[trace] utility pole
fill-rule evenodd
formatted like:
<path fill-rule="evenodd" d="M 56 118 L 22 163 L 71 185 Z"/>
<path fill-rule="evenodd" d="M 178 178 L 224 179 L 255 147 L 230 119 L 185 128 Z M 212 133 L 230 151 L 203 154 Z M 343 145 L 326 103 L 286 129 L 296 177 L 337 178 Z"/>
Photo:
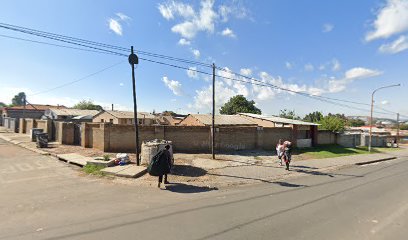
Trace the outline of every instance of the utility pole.
<path fill-rule="evenodd" d="M 397 135 L 396 142 L 398 148 L 399 146 L 399 138 L 400 124 L 399 117 L 399 113 L 397 113 Z"/>
<path fill-rule="evenodd" d="M 136 148 L 135 146 L 136 154 L 136 161 L 138 167 L 140 165 L 139 152 L 139 139 L 138 126 L 137 111 L 136 92 L 135 73 L 134 68 L 135 70 L 135 64 L 138 64 L 138 58 L 136 54 L 134 54 L 134 50 L 132 45 L 131 47 L 131 53 L 128 58 L 128 60 L 131 65 L 132 69 L 132 75 L 133 91 L 133 95 L 134 115 L 135 135 L 135 142 Z"/>
<path fill-rule="evenodd" d="M 212 96 L 212 132 L 211 130 L 212 136 L 212 159 L 215 159 L 215 65 L 214 62 L 212 66 L 213 70 L 213 79 Z"/>

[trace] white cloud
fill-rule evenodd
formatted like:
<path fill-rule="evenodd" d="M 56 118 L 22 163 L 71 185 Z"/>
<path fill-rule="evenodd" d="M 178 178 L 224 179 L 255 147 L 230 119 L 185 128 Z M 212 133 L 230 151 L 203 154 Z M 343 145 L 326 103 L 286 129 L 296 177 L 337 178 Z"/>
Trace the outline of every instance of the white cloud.
<path fill-rule="evenodd" d="M 332 65 L 332 71 L 336 71 L 340 70 L 341 66 L 340 62 L 336 59 L 334 59 L 331 61 Z"/>
<path fill-rule="evenodd" d="M 383 73 L 377 70 L 375 70 L 359 67 L 355 67 L 357 68 L 353 68 L 347 71 L 346 70 L 345 77 L 347 79 L 352 80 L 356 79 L 372 77 L 377 76 L 382 74 Z"/>
<path fill-rule="evenodd" d="M 334 25 L 329 23 L 325 23 L 327 24 L 323 24 L 322 28 L 322 32 L 327 33 L 327 32 L 331 32 L 334 28 Z"/>
<path fill-rule="evenodd" d="M 124 14 L 119 12 L 120 13 L 116 13 L 117 16 L 123 21 L 127 21 L 131 20 L 131 18 Z"/>
<path fill-rule="evenodd" d="M 169 80 L 167 76 L 164 76 L 162 79 L 162 80 L 167 87 L 176 95 L 178 96 L 182 96 L 183 94 L 182 87 L 181 83 L 175 80 Z"/>
<path fill-rule="evenodd" d="M 178 43 L 180 45 L 185 45 L 183 46 L 187 45 L 190 45 L 191 43 L 191 42 L 183 38 L 181 38 Z"/>
<path fill-rule="evenodd" d="M 248 17 L 249 13 L 249 10 L 244 7 L 242 1 L 238 1 L 234 0 L 230 6 L 226 5 L 223 5 L 219 6 L 218 11 L 218 13 L 220 17 L 222 22 L 226 22 L 228 21 L 230 16 L 233 16 L 237 18 L 242 19 Z"/>
<path fill-rule="evenodd" d="M 309 63 L 305 65 L 304 68 L 306 71 L 313 71 L 314 70 L 314 66 L 311 64 Z"/>
<path fill-rule="evenodd" d="M 345 75 L 343 79 L 333 79 L 329 80 L 328 85 L 328 91 L 332 93 L 340 92 L 345 90 L 348 84 L 352 83 L 355 80 L 366 78 L 368 78 L 378 76 L 382 74 L 382 72 L 375 70 L 360 67 L 356 67 L 349 70 L 345 72 Z"/>
<path fill-rule="evenodd" d="M 234 16 L 238 18 L 244 18 L 248 15 L 248 11 L 242 5 L 239 1 L 232 1 L 231 6 L 221 5 L 217 12 L 214 8 L 214 0 L 200 0 L 200 9 L 196 12 L 191 4 L 186 4 L 173 0 L 158 5 L 159 11 L 164 18 L 168 20 L 173 20 L 180 16 L 181 22 L 174 25 L 171 29 L 174 33 L 180 34 L 183 38 L 192 39 L 200 32 L 214 33 L 216 24 L 220 21 L 224 22 L 228 21 L 229 16 Z"/>
<path fill-rule="evenodd" d="M 123 32 L 122 31 L 122 27 L 120 23 L 116 20 L 112 18 L 111 18 L 108 20 L 109 24 L 109 28 L 118 35 L 122 36 Z"/>
<path fill-rule="evenodd" d="M 389 101 L 388 100 L 385 100 L 381 101 L 381 104 L 384 105 L 388 105 L 389 103 Z"/>
<path fill-rule="evenodd" d="M 188 77 L 195 79 L 198 79 L 198 74 L 196 70 L 198 69 L 195 67 L 189 67 L 189 68 L 187 71 L 186 69 Z"/>
<path fill-rule="evenodd" d="M 241 75 L 250 76 L 252 75 L 252 70 L 249 68 L 242 68 L 241 70 L 240 68 L 240 73 Z"/>
<path fill-rule="evenodd" d="M 326 67 L 325 64 L 321 64 L 318 69 L 321 70 L 325 70 Z"/>
<path fill-rule="evenodd" d="M 408 0 L 388 0 L 386 5 L 383 8 L 379 9 L 376 19 L 373 23 L 374 30 L 366 34 L 366 41 L 371 41 L 380 38 L 387 38 L 391 36 L 408 30 Z"/>
<path fill-rule="evenodd" d="M 198 110 L 208 110 L 212 108 L 212 86 L 210 85 L 206 87 L 196 91 L 196 95 L 194 98 L 194 103 L 190 106 Z M 232 97 L 238 94 L 238 92 L 225 85 L 224 82 L 220 81 L 216 81 L 215 84 L 215 89 L 217 93 L 215 96 L 215 101 L 216 109 L 218 109 L 224 104 Z"/>
<path fill-rule="evenodd" d="M 221 33 L 221 35 L 228 37 L 235 38 L 236 36 L 233 31 L 229 28 L 225 28 Z"/>
<path fill-rule="evenodd" d="M 406 36 L 401 36 L 393 42 L 392 43 L 384 44 L 380 46 L 379 51 L 383 53 L 392 54 L 398 53 L 408 49 L 408 37 Z"/>
<path fill-rule="evenodd" d="M 290 70 L 291 69 L 293 68 L 293 64 L 287 61 L 286 63 L 285 61 L 285 64 L 286 68 Z"/>
<path fill-rule="evenodd" d="M 108 21 L 109 26 L 110 30 L 111 30 L 118 35 L 122 36 L 123 34 L 123 30 L 122 26 L 120 22 L 127 22 L 132 19 L 126 15 L 122 13 L 116 13 L 117 18 L 109 18 Z"/>
<path fill-rule="evenodd" d="M 175 1 L 169 1 L 166 3 L 158 4 L 158 8 L 162 16 L 167 20 L 174 19 L 176 14 L 177 15 L 182 16 L 182 17 L 187 18 L 194 17 L 195 13 L 191 5 Z"/>
<path fill-rule="evenodd" d="M 197 49 L 191 49 L 191 51 L 195 57 L 196 58 L 198 59 L 199 58 L 201 54 L 199 50 Z"/>
<path fill-rule="evenodd" d="M 122 86 L 120 87 L 124 86 L 124 83 L 119 83 L 119 86 Z"/>

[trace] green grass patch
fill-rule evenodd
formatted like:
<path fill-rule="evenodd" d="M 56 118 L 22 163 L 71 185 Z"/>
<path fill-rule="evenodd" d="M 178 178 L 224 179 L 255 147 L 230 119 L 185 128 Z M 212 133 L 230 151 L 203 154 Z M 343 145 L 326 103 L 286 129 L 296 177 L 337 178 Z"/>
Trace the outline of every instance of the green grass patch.
<path fill-rule="evenodd" d="M 104 168 L 106 167 L 102 166 L 101 166 L 90 164 L 86 165 L 81 169 L 84 171 L 84 172 L 90 175 L 99 176 L 101 177 L 106 175 L 106 173 L 99 171 Z"/>
<path fill-rule="evenodd" d="M 295 149 L 295 154 L 304 154 L 314 159 L 329 158 L 339 157 L 352 155 L 365 154 L 369 154 L 368 149 L 368 147 L 363 147 L 349 148 L 343 147 L 339 145 L 322 145 L 315 147 L 311 148 Z M 399 148 L 379 148 L 375 147 L 374 149 L 373 147 L 371 153 L 381 153 L 398 149 Z"/>

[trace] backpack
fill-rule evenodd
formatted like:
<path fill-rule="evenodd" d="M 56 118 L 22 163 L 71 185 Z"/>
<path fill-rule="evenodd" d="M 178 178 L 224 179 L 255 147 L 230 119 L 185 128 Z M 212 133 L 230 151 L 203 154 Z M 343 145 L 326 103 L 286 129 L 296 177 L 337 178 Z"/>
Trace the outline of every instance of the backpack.
<path fill-rule="evenodd" d="M 148 167 L 148 173 L 152 176 L 160 176 L 166 174 L 170 172 L 170 168 L 168 165 L 168 164 L 164 150 L 161 150 L 155 154 L 152 158 Z"/>

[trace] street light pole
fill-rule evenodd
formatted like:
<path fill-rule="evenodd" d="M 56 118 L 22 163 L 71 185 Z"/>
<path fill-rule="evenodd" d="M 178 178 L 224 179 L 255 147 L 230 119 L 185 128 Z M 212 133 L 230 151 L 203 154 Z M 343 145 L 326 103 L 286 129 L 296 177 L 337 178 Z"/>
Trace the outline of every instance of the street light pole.
<path fill-rule="evenodd" d="M 378 90 L 386 88 L 395 87 L 400 86 L 400 84 L 393 84 L 395 85 L 390 85 L 381 87 L 376 89 L 372 92 L 371 105 L 370 122 L 369 138 L 369 142 L 368 151 L 371 152 L 372 140 L 372 133 L 373 117 L 374 99 L 374 95 Z"/>
<path fill-rule="evenodd" d="M 138 58 L 136 54 L 134 54 L 134 50 L 132 45 L 131 48 L 131 54 L 129 55 L 128 60 L 132 67 L 132 75 L 133 91 L 133 95 L 134 115 L 135 135 L 135 142 L 136 148 L 135 146 L 136 154 L 136 161 L 138 167 L 140 165 L 139 152 L 139 141 L 138 126 L 137 111 L 136 92 L 135 73 L 134 68 L 135 70 L 135 64 L 138 64 Z"/>

